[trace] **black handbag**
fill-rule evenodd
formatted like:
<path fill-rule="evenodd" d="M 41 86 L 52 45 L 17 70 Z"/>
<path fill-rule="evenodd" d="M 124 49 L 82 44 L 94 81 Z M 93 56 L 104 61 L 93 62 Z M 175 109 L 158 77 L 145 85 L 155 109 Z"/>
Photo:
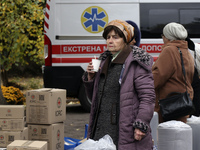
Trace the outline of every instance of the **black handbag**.
<path fill-rule="evenodd" d="M 191 100 L 187 91 L 186 80 L 185 70 L 183 62 L 182 53 L 180 49 L 178 48 L 181 58 L 182 70 L 184 75 L 185 81 L 186 92 L 182 93 L 173 92 L 171 93 L 164 99 L 159 100 L 160 109 L 161 113 L 162 116 L 165 121 L 177 119 L 184 116 L 189 115 L 193 112 L 195 108 L 194 107 L 192 100 Z"/>

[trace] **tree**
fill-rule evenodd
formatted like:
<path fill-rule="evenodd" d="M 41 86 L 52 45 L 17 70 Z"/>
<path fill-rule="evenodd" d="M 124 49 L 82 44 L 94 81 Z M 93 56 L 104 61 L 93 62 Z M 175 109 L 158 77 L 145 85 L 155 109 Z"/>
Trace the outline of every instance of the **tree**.
<path fill-rule="evenodd" d="M 4 105 L 7 104 L 7 103 L 3 95 L 1 88 L 1 73 L 0 75 L 0 105 Z M 0 70 L 1 72 L 1 68 L 0 66 Z"/>
<path fill-rule="evenodd" d="M 4 86 L 8 86 L 8 79 L 7 72 L 11 69 L 14 64 L 16 66 L 21 65 L 28 65 L 27 58 L 34 62 L 41 65 L 44 63 L 43 52 L 44 41 L 43 40 L 43 26 L 44 18 L 43 7 L 45 3 L 44 0 L 1 0 L 0 7 L 0 15 L 1 19 L 0 24 L 0 54 L 1 63 L 0 61 L 1 69 L 1 75 L 2 81 Z"/>

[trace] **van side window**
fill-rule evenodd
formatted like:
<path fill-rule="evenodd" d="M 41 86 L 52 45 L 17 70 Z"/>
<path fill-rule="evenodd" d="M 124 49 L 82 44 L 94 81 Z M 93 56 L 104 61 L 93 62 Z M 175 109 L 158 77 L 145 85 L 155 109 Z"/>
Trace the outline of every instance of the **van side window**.
<path fill-rule="evenodd" d="M 200 36 L 200 4 L 198 3 L 150 3 L 143 3 L 141 4 L 140 5 L 140 26 L 142 37 L 143 38 L 160 38 L 161 33 L 163 28 L 166 24 L 170 22 L 174 22 L 181 23 L 188 31 L 190 38 L 199 38 Z"/>

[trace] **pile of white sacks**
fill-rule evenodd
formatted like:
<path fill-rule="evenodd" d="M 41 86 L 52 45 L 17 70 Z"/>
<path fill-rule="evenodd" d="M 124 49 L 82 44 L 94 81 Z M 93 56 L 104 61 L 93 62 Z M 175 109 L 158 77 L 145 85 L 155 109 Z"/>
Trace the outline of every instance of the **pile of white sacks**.
<path fill-rule="evenodd" d="M 193 116 L 187 120 L 187 124 L 184 123 L 180 121 L 176 121 L 174 120 L 158 124 L 158 115 L 155 111 L 152 119 L 150 124 L 152 131 L 152 137 L 154 141 L 154 146 L 159 150 L 200 150 L 200 143 L 199 139 L 200 133 L 200 117 L 197 117 Z"/>

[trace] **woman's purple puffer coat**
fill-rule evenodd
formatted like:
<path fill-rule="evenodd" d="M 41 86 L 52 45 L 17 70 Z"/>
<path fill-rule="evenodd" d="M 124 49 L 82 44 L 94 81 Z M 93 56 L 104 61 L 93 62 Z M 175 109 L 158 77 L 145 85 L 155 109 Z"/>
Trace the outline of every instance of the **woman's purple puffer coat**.
<path fill-rule="evenodd" d="M 155 98 L 154 83 L 153 76 L 151 71 L 153 62 L 153 58 L 149 54 L 143 50 L 133 45 L 132 49 L 123 66 L 123 72 L 121 80 L 120 99 L 120 106 L 119 127 L 119 131 L 118 150 L 150 150 L 153 148 L 153 144 L 151 135 L 150 122 L 154 112 Z M 98 89 L 98 83 L 100 76 L 100 72 L 98 72 L 93 80 L 87 82 L 87 73 L 83 74 L 83 79 L 88 97 L 92 99 L 92 105 L 91 109 L 89 126 L 88 133 L 88 137 L 89 139 L 91 134 L 94 118 L 94 113 L 97 106 L 96 101 L 96 97 Z M 133 124 L 138 123 L 143 124 L 148 127 L 146 135 L 141 141 L 136 141 L 134 138 L 134 131 Z M 104 64 L 106 62 L 102 59 L 101 68 Z"/>

